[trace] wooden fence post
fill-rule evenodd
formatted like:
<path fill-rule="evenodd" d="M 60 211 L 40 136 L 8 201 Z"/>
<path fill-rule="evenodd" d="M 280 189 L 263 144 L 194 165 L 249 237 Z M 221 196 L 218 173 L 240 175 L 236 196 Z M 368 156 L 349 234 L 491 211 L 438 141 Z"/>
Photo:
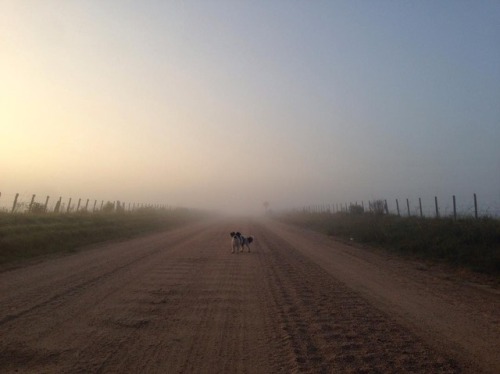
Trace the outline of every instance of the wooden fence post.
<path fill-rule="evenodd" d="M 435 196 L 435 206 L 436 214 L 436 218 L 439 218 L 439 214 L 438 201 L 437 196 Z"/>
<path fill-rule="evenodd" d="M 457 218 L 456 205 L 456 197 L 457 196 L 453 195 L 453 212 L 454 220 L 458 219 Z"/>
<path fill-rule="evenodd" d="M 407 207 L 408 217 L 412 216 L 411 215 L 410 212 L 409 199 L 407 197 L 406 201 L 407 203 Z"/>
<path fill-rule="evenodd" d="M 81 198 L 79 198 L 76 210 L 76 212 L 78 212 L 80 207 L 81 202 Z"/>
<path fill-rule="evenodd" d="M 388 207 L 387 200 L 384 200 L 385 204 L 384 203 L 385 210 L 387 215 L 389 215 L 389 211 Z"/>
<path fill-rule="evenodd" d="M 29 214 L 30 213 L 32 212 L 32 208 L 34 201 L 36 195 L 34 194 L 33 193 L 31 200 L 28 210 Z"/>
<path fill-rule="evenodd" d="M 400 215 L 400 211 L 399 206 L 398 199 L 396 199 L 397 214 L 399 217 Z"/>
<path fill-rule="evenodd" d="M 95 212 L 96 208 L 97 200 L 95 200 L 93 208 L 93 212 Z"/>
<path fill-rule="evenodd" d="M 16 208 L 17 202 L 19 195 L 19 193 L 16 193 L 15 198 L 13 204 L 11 213 L 14 213 Z"/>
<path fill-rule="evenodd" d="M 62 197 L 61 195 L 54 209 L 54 213 L 60 213 L 61 211 L 61 207 Z"/>
<path fill-rule="evenodd" d="M 69 200 L 67 208 L 67 213 L 71 212 L 70 211 L 71 202 L 72 198 L 69 198 Z"/>
<path fill-rule="evenodd" d="M 85 211 L 89 210 L 88 209 L 89 199 L 87 199 L 85 207 Z"/>
<path fill-rule="evenodd" d="M 47 213 L 48 202 L 50 197 L 48 196 L 47 195 L 46 200 L 44 207 L 44 212 Z"/>
<path fill-rule="evenodd" d="M 419 198 L 419 203 L 420 215 L 421 219 L 423 217 L 423 213 L 422 208 L 421 198 Z"/>
<path fill-rule="evenodd" d="M 102 199 L 101 204 L 100 210 L 102 211 L 104 202 Z"/>
<path fill-rule="evenodd" d="M 475 192 L 474 194 L 474 200 L 475 214 L 475 218 L 478 219 L 478 210 L 477 197 Z"/>

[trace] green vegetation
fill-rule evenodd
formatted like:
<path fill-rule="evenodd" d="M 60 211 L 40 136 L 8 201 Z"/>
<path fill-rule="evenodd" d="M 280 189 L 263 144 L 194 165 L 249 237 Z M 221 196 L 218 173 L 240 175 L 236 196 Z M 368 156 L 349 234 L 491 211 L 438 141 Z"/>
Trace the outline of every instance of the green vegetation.
<path fill-rule="evenodd" d="M 448 218 L 435 219 L 431 218 L 403 217 L 354 211 L 342 213 L 313 213 L 301 211 L 283 214 L 277 218 L 285 222 L 302 226 L 334 236 L 353 240 L 357 242 L 375 244 L 400 253 L 415 255 L 421 258 L 440 260 L 452 264 L 469 268 L 476 271 L 494 274 L 500 274 L 500 219 L 486 218 L 475 219 L 466 217 L 455 220 Z"/>
<path fill-rule="evenodd" d="M 133 212 L 91 213 L 82 212 L 70 214 L 20 214 L 0 213 L 0 264 L 4 264 L 58 252 L 71 252 L 82 246 L 112 239 L 130 238 L 148 232 L 171 228 L 200 218 L 203 214 L 185 209 L 175 209 L 171 210 L 161 209 L 143 208 Z"/>

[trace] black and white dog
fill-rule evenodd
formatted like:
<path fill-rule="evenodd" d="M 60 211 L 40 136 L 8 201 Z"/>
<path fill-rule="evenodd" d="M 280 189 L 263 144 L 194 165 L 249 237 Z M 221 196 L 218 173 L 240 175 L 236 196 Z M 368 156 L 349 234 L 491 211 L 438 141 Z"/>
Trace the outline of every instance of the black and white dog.
<path fill-rule="evenodd" d="M 241 234 L 240 232 L 231 232 L 230 235 L 232 238 L 232 253 L 236 253 L 241 252 L 243 251 L 245 246 L 247 247 L 248 252 L 250 252 L 250 249 L 249 244 L 253 242 L 253 237 L 251 236 L 246 237 Z"/>

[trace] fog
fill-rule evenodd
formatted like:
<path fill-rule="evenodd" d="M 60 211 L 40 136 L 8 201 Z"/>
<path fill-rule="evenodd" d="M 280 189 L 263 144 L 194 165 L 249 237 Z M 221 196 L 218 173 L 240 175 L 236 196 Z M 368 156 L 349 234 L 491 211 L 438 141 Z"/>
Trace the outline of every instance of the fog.
<path fill-rule="evenodd" d="M 202 1 L 171 2 L 87 1 L 0 1 L 0 207 L 5 206 L 14 194 L 78 198 L 212 209 L 235 214 L 261 213 L 266 200 L 274 210 L 376 199 L 422 199 L 430 205 L 435 195 L 448 205 L 453 194 L 467 211 L 476 192 L 484 212 L 500 213 L 500 3 L 496 1 L 403 2 L 383 1 L 370 2 Z"/>

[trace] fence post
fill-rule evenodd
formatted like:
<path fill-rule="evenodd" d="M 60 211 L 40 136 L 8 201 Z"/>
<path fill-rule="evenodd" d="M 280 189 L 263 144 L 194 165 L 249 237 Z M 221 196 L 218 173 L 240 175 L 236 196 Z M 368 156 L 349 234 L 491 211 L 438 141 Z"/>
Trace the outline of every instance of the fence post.
<path fill-rule="evenodd" d="M 85 211 L 89 210 L 88 209 L 89 199 L 87 199 L 85 207 Z"/>
<path fill-rule="evenodd" d="M 438 201 L 437 196 L 435 196 L 435 206 L 436 214 L 436 218 L 439 218 L 439 214 Z"/>
<path fill-rule="evenodd" d="M 71 202 L 72 198 L 69 198 L 69 200 L 67 208 L 67 213 L 71 212 L 70 211 Z"/>
<path fill-rule="evenodd" d="M 102 199 L 101 204 L 100 210 L 102 211 L 104 202 Z"/>
<path fill-rule="evenodd" d="M 46 200 L 44 207 L 44 212 L 47 213 L 48 202 L 49 200 L 49 195 L 48 197 L 47 195 Z"/>
<path fill-rule="evenodd" d="M 406 201 L 407 203 L 407 207 L 408 217 L 412 216 L 411 215 L 410 212 L 409 199 L 407 197 Z"/>
<path fill-rule="evenodd" d="M 13 204 L 11 213 L 14 213 L 16 208 L 17 202 L 19 195 L 19 193 L 16 193 L 15 198 Z"/>
<path fill-rule="evenodd" d="M 36 195 L 34 194 L 33 193 L 31 200 L 28 210 L 29 214 L 30 212 L 31 214 L 32 208 L 34 201 Z"/>
<path fill-rule="evenodd" d="M 400 215 L 400 211 L 399 206 L 398 199 L 396 199 L 397 214 L 399 217 Z"/>
<path fill-rule="evenodd" d="M 93 212 L 95 212 L 96 208 L 97 200 L 95 200 L 93 207 Z"/>
<path fill-rule="evenodd" d="M 77 213 L 79 210 L 79 209 L 81 202 L 81 198 L 79 198 L 76 210 Z"/>
<path fill-rule="evenodd" d="M 457 218 L 456 205 L 456 197 L 457 196 L 453 195 L 453 210 L 454 220 L 458 219 Z"/>
<path fill-rule="evenodd" d="M 387 205 L 387 200 L 384 200 L 385 204 L 384 203 L 385 210 L 387 215 L 389 215 L 388 204 Z"/>
<path fill-rule="evenodd" d="M 54 213 L 60 213 L 61 211 L 61 204 L 62 198 L 61 195 L 54 209 Z"/>
<path fill-rule="evenodd" d="M 422 207 L 421 198 L 419 198 L 419 203 L 420 215 L 421 219 L 423 216 Z"/>
<path fill-rule="evenodd" d="M 478 219 L 478 210 L 477 197 L 475 192 L 474 194 L 474 200 L 475 214 L 475 218 Z"/>

